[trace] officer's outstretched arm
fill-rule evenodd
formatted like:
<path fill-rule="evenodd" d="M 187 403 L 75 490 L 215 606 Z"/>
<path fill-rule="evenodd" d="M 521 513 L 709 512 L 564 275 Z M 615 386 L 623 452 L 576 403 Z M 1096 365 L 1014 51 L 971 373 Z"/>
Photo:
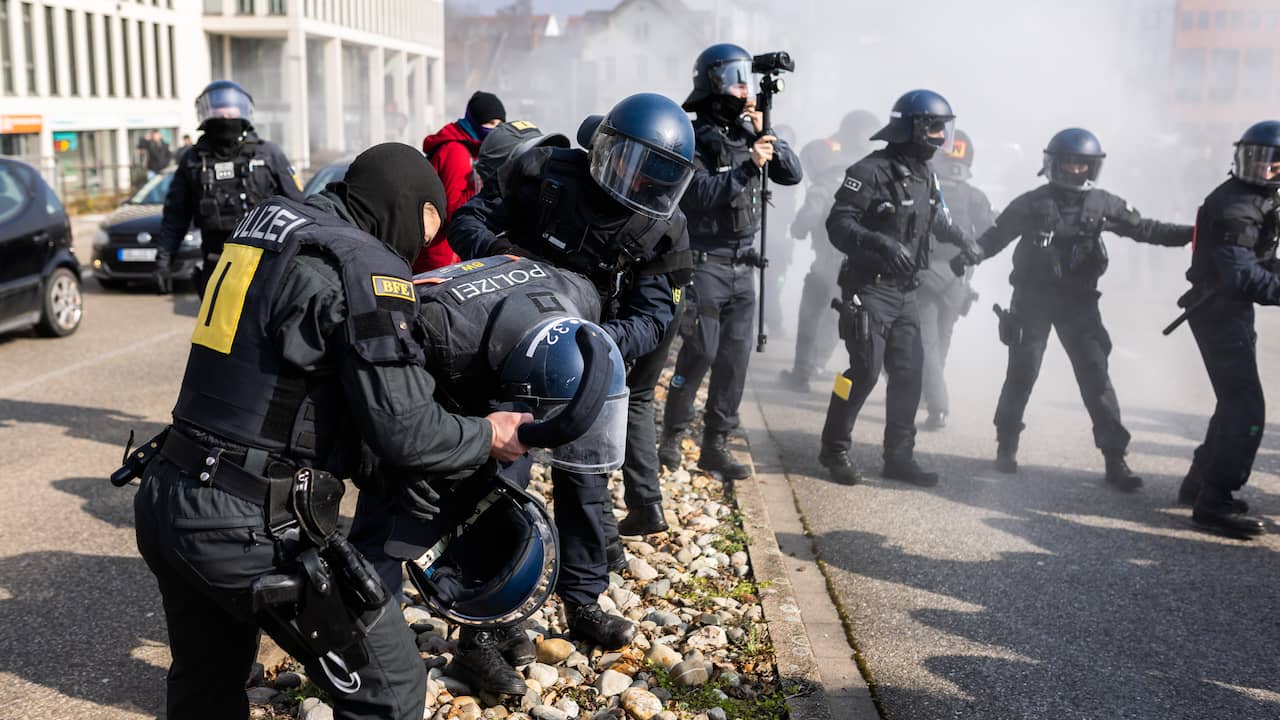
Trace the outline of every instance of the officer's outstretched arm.
<path fill-rule="evenodd" d="M 497 236 L 505 231 L 509 228 L 509 214 L 501 197 L 487 199 L 479 195 L 457 209 L 450 220 L 447 231 L 447 237 L 452 248 L 464 259 L 486 257 L 503 253 L 512 244 Z"/>
<path fill-rule="evenodd" d="M 1190 243 L 1193 236 L 1193 226 L 1168 223 L 1142 218 L 1139 212 L 1120 197 L 1111 196 L 1111 205 L 1105 218 L 1104 230 L 1128 237 L 1142 243 L 1173 247 L 1181 247 Z"/>
<path fill-rule="evenodd" d="M 646 355 L 656 349 L 674 317 L 676 305 L 671 284 L 666 274 L 639 276 L 628 292 L 623 296 L 617 316 L 603 325 L 618 346 L 625 361 L 630 361 Z"/>
<path fill-rule="evenodd" d="M 1015 240 L 1027 232 L 1028 220 L 1028 214 L 1021 197 L 1012 202 L 995 220 L 995 224 L 990 227 L 976 240 L 975 245 L 983 258 L 989 258 L 999 253 Z"/>
<path fill-rule="evenodd" d="M 181 163 L 175 173 L 164 202 L 160 237 L 157 242 L 157 247 L 171 256 L 175 255 L 183 237 L 190 228 L 196 204 L 194 194 L 198 188 L 192 186 L 189 178 L 190 170 L 186 163 Z M 189 152 L 184 158 L 192 157 Z"/>

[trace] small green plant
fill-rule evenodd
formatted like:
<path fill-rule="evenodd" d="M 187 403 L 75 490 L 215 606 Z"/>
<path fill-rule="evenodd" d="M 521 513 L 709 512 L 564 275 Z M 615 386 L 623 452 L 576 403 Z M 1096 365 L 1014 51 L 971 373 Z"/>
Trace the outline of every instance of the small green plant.
<path fill-rule="evenodd" d="M 788 716 L 785 693 L 779 688 L 756 694 L 749 699 L 741 699 L 729 696 L 726 691 L 732 688 L 722 678 L 718 677 L 703 685 L 695 687 L 679 687 L 672 681 L 668 672 L 659 666 L 650 664 L 645 668 L 654 676 L 657 687 L 665 688 L 671 695 L 671 700 L 667 705 L 668 709 L 696 713 L 717 707 L 725 711 L 726 717 L 738 720 L 782 720 Z"/>

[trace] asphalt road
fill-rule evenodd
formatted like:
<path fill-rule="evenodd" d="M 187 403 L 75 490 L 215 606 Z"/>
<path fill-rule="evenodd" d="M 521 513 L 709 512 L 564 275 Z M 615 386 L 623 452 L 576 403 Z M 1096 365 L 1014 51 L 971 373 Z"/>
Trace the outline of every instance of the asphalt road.
<path fill-rule="evenodd" d="M 1176 491 L 1213 406 L 1212 395 L 1188 331 L 1163 339 L 1158 331 L 1171 316 L 1173 292 L 1149 296 L 1104 296 L 1103 311 L 1116 345 L 1111 361 L 1125 419 L 1134 437 L 1129 460 L 1147 482 L 1141 493 L 1119 494 L 1102 483 L 1102 464 L 1064 352 L 1052 342 L 1028 413 L 1018 476 L 999 475 L 990 467 L 996 445 L 991 420 L 1006 362 L 991 312 L 976 312 L 960 324 L 950 366 L 952 419 L 946 431 L 917 436 L 920 462 L 943 473 L 939 487 L 925 490 L 879 478 L 884 384 L 875 391 L 855 432 L 855 451 L 868 479 L 854 488 L 832 484 L 815 460 L 833 372 L 806 395 L 780 389 L 773 381 L 790 360 L 794 344 L 781 336 L 770 338 L 771 354 L 754 356 L 747 400 L 759 402 L 832 585 L 849 619 L 884 715 L 891 720 L 1067 718 L 1231 719 L 1280 717 L 1280 616 L 1274 604 L 1280 592 L 1277 551 L 1280 547 L 1280 457 L 1276 424 L 1269 425 L 1252 481 L 1242 495 L 1270 521 L 1271 536 L 1241 543 L 1203 534 L 1190 525 L 1190 511 L 1175 504 Z M 1275 312 L 1261 310 L 1260 353 L 1266 359 L 1280 356 Z M 1274 376 L 1266 383 L 1273 397 L 1280 390 Z"/>

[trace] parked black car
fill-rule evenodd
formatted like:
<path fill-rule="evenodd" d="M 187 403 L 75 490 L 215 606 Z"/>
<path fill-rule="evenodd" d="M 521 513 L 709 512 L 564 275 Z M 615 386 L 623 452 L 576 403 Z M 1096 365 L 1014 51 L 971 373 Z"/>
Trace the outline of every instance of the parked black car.
<path fill-rule="evenodd" d="M 324 189 L 329 183 L 343 180 L 348 169 L 355 156 L 341 159 L 319 169 L 306 183 L 303 190 L 304 196 L 310 196 Z"/>
<path fill-rule="evenodd" d="M 71 249 L 71 226 L 65 209 L 53 191 L 33 167 L 15 160 L 0 157 L 0 333 L 35 325 L 42 335 L 64 336 L 76 331 L 82 318 L 83 304 L 80 280 L 81 268 Z"/>
<path fill-rule="evenodd" d="M 94 236 L 92 266 L 95 278 L 104 289 L 118 289 L 131 282 L 156 283 L 156 243 L 161 233 L 163 204 L 173 177 L 173 171 L 169 170 L 150 179 L 130 198 L 102 222 Z M 174 280 L 191 280 L 201 263 L 201 232 L 192 226 L 185 236 L 179 248 L 173 270 Z"/>

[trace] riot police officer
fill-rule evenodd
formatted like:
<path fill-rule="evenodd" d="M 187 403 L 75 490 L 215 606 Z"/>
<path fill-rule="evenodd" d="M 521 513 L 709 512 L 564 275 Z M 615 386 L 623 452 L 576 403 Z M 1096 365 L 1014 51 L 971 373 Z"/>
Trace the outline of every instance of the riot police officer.
<path fill-rule="evenodd" d="M 303 199 L 295 171 L 277 144 L 258 138 L 253 126 L 253 98 L 233 81 L 220 80 L 209 84 L 196 100 L 197 117 L 203 134 L 190 150 L 183 153 L 165 200 L 161 235 L 157 242 L 157 273 L 161 292 L 172 291 L 170 266 L 179 244 L 193 222 L 201 231 L 203 267 L 196 281 L 197 291 L 202 295 L 222 251 L 223 244 L 248 210 L 272 195 L 282 195 L 296 201 Z"/>
<path fill-rule="evenodd" d="M 954 245 L 940 244 L 934 248 L 928 269 L 921 273 L 920 304 L 921 331 L 924 355 L 923 396 L 928 415 L 922 427 L 927 430 L 938 430 L 944 428 L 950 408 L 944 370 L 953 330 L 958 319 L 966 314 L 977 296 L 969 284 L 968 275 L 956 276 L 949 267 L 950 260 L 962 251 Z M 994 224 L 995 215 L 985 194 L 970 182 L 972 177 L 973 147 L 970 137 L 962 130 L 957 129 L 950 151 L 935 156 L 933 163 L 952 223 L 961 229 L 968 237 L 976 238 Z"/>
<path fill-rule="evenodd" d="M 776 139 L 772 129 L 763 127 L 763 118 L 751 96 L 752 56 L 743 48 L 730 44 L 716 44 L 702 51 L 694 65 L 694 88 L 681 107 L 696 114 L 697 172 L 681 205 L 689 220 L 690 243 L 695 261 L 690 312 L 698 313 L 678 356 L 665 407 L 660 458 L 671 467 L 678 462 L 680 438 L 693 420 L 695 395 L 707 371 L 711 370 L 699 467 L 720 473 L 727 479 L 745 478 L 750 469 L 735 460 L 726 445 L 727 435 L 738 426 L 738 411 L 746 379 L 756 299 L 755 270 L 761 261 L 753 245 L 760 230 L 762 171 L 777 185 L 797 185 L 802 178 L 799 159 L 787 144 Z"/>
<path fill-rule="evenodd" d="M 690 267 L 684 217 L 677 206 L 693 174 L 693 130 L 688 118 L 673 101 L 655 94 L 637 94 L 621 100 L 605 117 L 591 116 L 579 130 L 578 139 L 587 151 L 540 147 L 524 152 L 507 170 L 501 198 L 477 197 L 461 208 L 449 228 L 449 240 L 464 259 L 509 254 L 536 257 L 589 278 L 601 296 L 603 326 L 628 362 L 655 352 L 672 321 Z M 596 599 L 607 586 L 607 567 L 626 561 L 614 527 L 606 475 L 555 469 L 552 474 L 557 526 L 565 549 L 557 590 L 565 603 L 569 628 L 575 636 L 612 649 L 628 644 L 636 629 L 629 620 L 603 612 Z"/>
<path fill-rule="evenodd" d="M 812 141 L 801 150 L 800 157 L 808 182 L 803 203 L 790 228 L 792 237 L 801 240 L 811 236 L 815 258 L 804 280 L 796 325 L 796 344 L 792 368 L 780 371 L 782 385 L 798 392 L 810 392 L 810 377 L 828 363 L 837 343 L 836 315 L 831 312 L 830 302 L 840 294 L 837 285 L 841 254 L 827 239 L 825 222 L 834 202 L 834 194 L 844 177 L 845 169 L 872 150 L 869 138 L 881 125 L 869 111 L 855 109 L 844 117 L 838 130 L 833 136 Z"/>
<path fill-rule="evenodd" d="M 1070 128 L 1053 135 L 1044 152 L 1042 174 L 1049 182 L 1015 198 L 977 242 L 976 254 L 965 252 L 952 260 L 953 270 L 992 256 L 1020 237 L 1013 259 L 1011 308 L 1001 317 L 1001 338 L 1009 347 L 1008 369 L 995 415 L 998 446 L 995 468 L 1002 473 L 1017 473 L 1016 455 L 1026 406 L 1038 374 L 1051 329 L 1055 330 L 1072 364 L 1083 400 L 1092 420 L 1094 441 L 1105 457 L 1107 483 L 1122 491 L 1135 491 L 1143 485 L 1124 460 L 1131 436 L 1122 424 L 1117 397 L 1109 377 L 1108 360 L 1112 345 L 1100 315 L 1097 285 L 1109 262 L 1101 236 L 1105 230 L 1148 244 L 1179 247 L 1192 241 L 1192 227 L 1144 219 L 1128 202 L 1096 186 L 1105 155 L 1095 134 L 1081 128 Z"/>
<path fill-rule="evenodd" d="M 1246 538 L 1263 533 L 1263 521 L 1246 515 L 1248 504 L 1231 496 L 1247 483 L 1265 425 L 1265 398 L 1259 376 L 1253 304 L 1280 305 L 1280 276 L 1277 272 L 1276 251 L 1280 236 L 1280 121 L 1262 121 L 1248 128 L 1237 143 L 1231 176 L 1208 195 L 1197 215 L 1197 237 L 1187 277 L 1194 287 L 1179 303 L 1188 309 L 1190 324 L 1215 393 L 1217 403 L 1203 443 L 1196 449 L 1192 466 L 1179 490 L 1179 502 L 1193 505 L 1193 520 L 1202 527 L 1228 536 Z"/>
<path fill-rule="evenodd" d="M 500 412 L 484 417 L 451 416 L 432 400 L 433 380 L 423 368 L 424 350 L 408 263 L 441 225 L 445 200 L 442 184 L 422 155 L 411 146 L 389 143 L 368 149 L 354 160 L 344 180 L 304 204 L 278 196 L 253 208 L 224 245 L 217 266 L 218 288 L 204 295 L 171 427 L 138 451 L 151 456 L 134 503 L 138 545 L 163 594 L 173 660 L 168 679 L 168 718 L 248 718 L 244 684 L 262 628 L 302 664 L 344 717 L 422 718 L 426 679 L 423 665 L 394 598 L 336 530 L 342 478 L 354 474 L 362 440 L 385 462 L 422 474 L 466 473 L 493 458 L 512 461 L 528 449 L 517 439 L 518 426 L 532 419 L 528 414 Z"/>
<path fill-rule="evenodd" d="M 837 483 L 854 484 L 861 478 L 848 454 L 856 417 L 884 369 L 888 376 L 883 476 L 921 486 L 935 486 L 938 474 L 923 470 L 914 459 L 915 416 L 920 400 L 923 361 L 917 298 L 918 274 L 928 267 L 931 233 L 941 241 L 964 246 L 970 241 L 947 217 L 937 180 L 927 163 L 939 148 L 946 147 L 952 138 L 954 115 L 950 105 L 940 94 L 927 90 L 912 90 L 894 103 L 890 122 L 871 138 L 888 144 L 848 168 L 826 225 L 830 242 L 846 255 L 838 283 L 842 292 L 840 331 L 850 355 L 850 367 L 835 381 L 823 430 L 819 459 Z"/>

